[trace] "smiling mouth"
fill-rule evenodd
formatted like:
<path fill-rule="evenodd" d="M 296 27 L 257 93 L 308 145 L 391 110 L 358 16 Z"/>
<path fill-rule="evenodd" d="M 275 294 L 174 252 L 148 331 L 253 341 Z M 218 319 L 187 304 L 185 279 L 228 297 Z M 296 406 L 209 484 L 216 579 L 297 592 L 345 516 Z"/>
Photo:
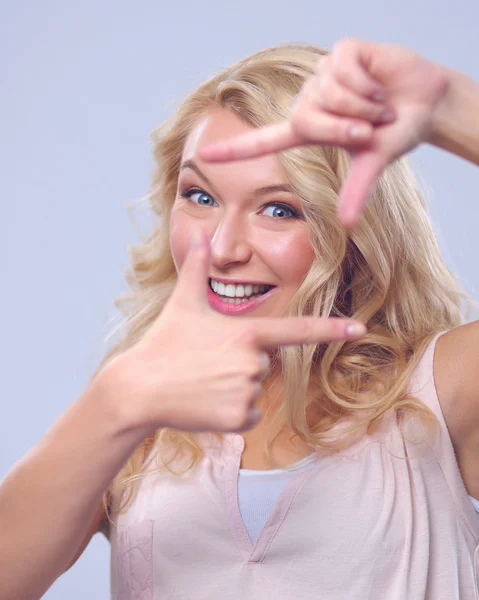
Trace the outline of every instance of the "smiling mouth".
<path fill-rule="evenodd" d="M 240 304 L 257 298 L 265 294 L 275 287 L 274 285 L 262 284 L 252 284 L 248 283 L 238 284 L 226 284 L 210 278 L 209 281 L 209 285 L 212 291 L 223 301 L 232 304 Z"/>

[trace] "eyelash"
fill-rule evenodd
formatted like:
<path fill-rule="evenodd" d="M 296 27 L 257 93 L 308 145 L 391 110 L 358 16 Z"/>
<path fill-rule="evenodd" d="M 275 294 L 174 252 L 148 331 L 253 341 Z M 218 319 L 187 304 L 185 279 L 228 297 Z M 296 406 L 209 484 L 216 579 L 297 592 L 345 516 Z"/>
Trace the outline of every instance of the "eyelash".
<path fill-rule="evenodd" d="M 300 216 L 295 209 L 294 209 L 289 205 L 285 203 L 277 202 L 271 202 L 264 205 L 261 210 L 263 211 L 270 206 L 277 206 L 282 207 L 286 209 L 292 213 L 289 217 L 282 217 L 281 220 L 296 218 L 300 218 Z M 189 200 L 193 194 L 198 193 L 208 196 L 214 200 L 212 196 L 203 190 L 196 188 L 190 188 L 185 191 L 180 193 L 180 196 Z"/>

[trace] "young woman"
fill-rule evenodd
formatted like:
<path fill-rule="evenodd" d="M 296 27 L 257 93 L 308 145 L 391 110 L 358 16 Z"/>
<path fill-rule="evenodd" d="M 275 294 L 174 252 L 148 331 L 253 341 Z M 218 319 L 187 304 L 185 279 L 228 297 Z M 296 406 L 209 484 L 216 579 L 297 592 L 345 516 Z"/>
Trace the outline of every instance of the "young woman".
<path fill-rule="evenodd" d="M 479 348 L 479 325 L 465 322 L 461 301 L 467 298 L 442 261 L 422 197 L 401 155 L 422 142 L 431 142 L 479 164 L 479 86 L 461 74 L 440 67 L 403 48 L 349 40 L 338 45 L 329 56 L 318 47 L 288 44 L 255 53 L 202 84 L 154 136 L 157 168 L 150 198 L 157 225 L 148 242 L 133 251 L 124 335 L 111 350 L 82 396 L 63 414 L 41 442 L 9 472 L 0 489 L 0 599 L 37 598 L 77 559 L 96 530 L 103 530 L 112 543 L 112 596 L 119 599 L 284 598 L 448 600 L 478 597 L 479 523 L 474 498 L 479 498 L 479 406 L 475 378 Z"/>

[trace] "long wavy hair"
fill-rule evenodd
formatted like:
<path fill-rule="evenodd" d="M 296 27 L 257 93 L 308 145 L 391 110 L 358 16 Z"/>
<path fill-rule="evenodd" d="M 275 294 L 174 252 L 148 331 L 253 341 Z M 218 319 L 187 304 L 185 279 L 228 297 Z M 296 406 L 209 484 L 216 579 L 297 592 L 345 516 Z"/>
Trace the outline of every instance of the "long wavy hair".
<path fill-rule="evenodd" d="M 471 303 L 454 276 L 444 264 L 427 212 L 426 203 L 404 158 L 396 161 L 380 176 L 373 195 L 356 229 L 347 233 L 336 217 L 337 197 L 349 167 L 349 154 L 339 147 L 308 146 L 283 152 L 278 155 L 290 182 L 301 201 L 315 255 L 313 265 L 286 310 L 285 315 L 343 316 L 356 318 L 367 324 L 368 332 L 361 340 L 281 348 L 274 359 L 282 378 L 283 398 L 275 416 L 313 449 L 317 447 L 338 450 L 346 446 L 361 433 L 374 431 L 386 414 L 396 410 L 399 417 L 416 416 L 429 428 L 437 424 L 434 414 L 408 391 L 408 381 L 431 336 L 464 323 L 463 302 Z M 275 123 L 287 118 L 293 101 L 306 79 L 314 72 L 317 61 L 328 52 L 311 44 L 284 44 L 256 52 L 204 82 L 185 99 L 172 117 L 152 133 L 156 163 L 151 190 L 146 199 L 154 215 L 154 229 L 147 239 L 130 250 L 131 267 L 125 273 L 131 292 L 118 298 L 114 303 L 124 316 L 122 335 L 108 351 L 93 378 L 111 358 L 131 348 L 158 318 L 178 279 L 169 244 L 169 217 L 175 198 L 182 151 L 190 131 L 209 108 L 220 106 L 230 110 L 255 128 Z M 161 428 L 139 445 L 102 497 L 107 516 L 110 496 L 121 490 L 123 501 L 118 511 L 126 510 L 134 496 L 134 482 L 142 478 L 147 457 L 157 458 L 164 441 L 169 447 L 186 448 L 191 452 L 190 470 L 202 459 L 203 451 L 194 434 Z M 352 417 L 352 423 L 339 439 L 333 428 Z M 274 436 L 265 440 L 267 452 L 274 441 Z M 314 422 L 307 416 L 315 413 Z"/>

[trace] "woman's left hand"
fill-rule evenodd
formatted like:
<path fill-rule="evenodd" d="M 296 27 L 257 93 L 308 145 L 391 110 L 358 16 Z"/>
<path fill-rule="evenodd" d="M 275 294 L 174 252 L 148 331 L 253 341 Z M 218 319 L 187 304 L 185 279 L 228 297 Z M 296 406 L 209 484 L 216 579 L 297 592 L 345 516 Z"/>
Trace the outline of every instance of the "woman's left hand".
<path fill-rule="evenodd" d="M 200 156 L 205 161 L 222 162 L 252 158 L 302 145 L 331 145 L 342 146 L 351 152 L 352 158 L 350 173 L 343 186 L 338 204 L 339 219 L 347 227 L 354 227 L 371 192 L 375 180 L 389 163 L 429 139 L 434 127 L 435 113 L 448 88 L 448 79 L 440 66 L 401 46 L 371 43 L 357 40 L 344 40 L 335 45 L 331 53 L 319 59 L 315 73 L 305 83 L 293 107 L 290 117 L 282 123 L 262 128 L 228 141 L 201 149 Z"/>

